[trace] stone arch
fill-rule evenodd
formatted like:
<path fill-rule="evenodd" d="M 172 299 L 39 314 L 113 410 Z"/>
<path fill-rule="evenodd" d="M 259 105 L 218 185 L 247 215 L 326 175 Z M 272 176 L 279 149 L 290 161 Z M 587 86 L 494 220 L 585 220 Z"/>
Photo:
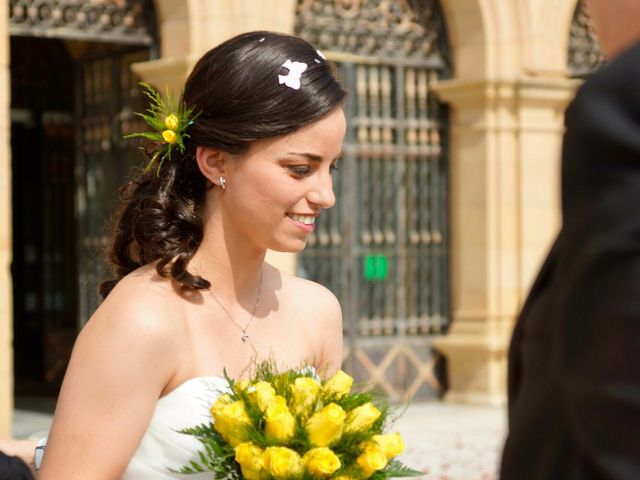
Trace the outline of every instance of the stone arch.
<path fill-rule="evenodd" d="M 249 0 L 235 0 L 231 3 L 218 0 L 193 0 L 187 1 L 165 0 L 153 0 L 156 8 L 156 15 L 161 43 L 161 58 L 181 58 L 187 55 L 197 58 L 212 47 L 237 34 L 252 30 L 271 30 L 292 33 L 295 16 L 295 0 L 264 0 L 260 2 Z"/>
<path fill-rule="evenodd" d="M 444 20 L 447 26 L 451 51 L 453 55 L 453 65 L 455 65 L 454 78 L 465 77 L 476 78 L 483 77 L 486 69 L 487 59 L 486 39 L 487 35 L 483 19 L 483 9 L 481 5 L 483 0 L 464 1 L 460 0 L 440 0 L 440 4 L 443 11 Z"/>
<path fill-rule="evenodd" d="M 161 57 L 172 57 L 182 55 L 190 50 L 191 46 L 190 31 L 190 6 L 191 2 L 176 2 L 173 0 L 153 0 L 156 13 L 156 25 L 160 42 L 159 50 Z"/>

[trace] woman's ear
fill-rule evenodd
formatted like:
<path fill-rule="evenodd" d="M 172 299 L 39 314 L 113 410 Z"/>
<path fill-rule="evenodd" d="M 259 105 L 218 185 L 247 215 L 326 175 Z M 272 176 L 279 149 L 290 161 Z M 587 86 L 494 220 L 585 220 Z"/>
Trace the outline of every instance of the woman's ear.
<path fill-rule="evenodd" d="M 213 184 L 221 187 L 221 177 L 225 178 L 227 174 L 227 169 L 228 153 L 207 147 L 197 146 L 195 157 L 200 171 L 207 180 Z"/>

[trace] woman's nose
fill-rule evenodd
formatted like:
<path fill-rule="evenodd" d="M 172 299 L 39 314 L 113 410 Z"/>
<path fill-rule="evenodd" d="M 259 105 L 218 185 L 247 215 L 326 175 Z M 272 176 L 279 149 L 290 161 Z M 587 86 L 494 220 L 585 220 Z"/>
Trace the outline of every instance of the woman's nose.
<path fill-rule="evenodd" d="M 336 201 L 335 195 L 333 189 L 333 180 L 331 175 L 329 172 L 328 174 L 319 176 L 316 182 L 310 189 L 307 195 L 308 201 L 312 204 L 321 208 L 326 209 L 333 207 Z"/>

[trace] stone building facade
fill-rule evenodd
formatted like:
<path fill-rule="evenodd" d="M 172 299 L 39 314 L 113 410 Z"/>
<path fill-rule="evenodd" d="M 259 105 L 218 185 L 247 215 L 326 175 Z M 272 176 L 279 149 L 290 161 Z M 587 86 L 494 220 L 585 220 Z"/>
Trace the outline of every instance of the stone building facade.
<path fill-rule="evenodd" d="M 559 224 L 559 154 L 565 108 L 583 76 L 600 61 L 577 0 L 169 0 L 32 1 L 12 0 L 0 3 L 0 437 L 9 433 L 14 394 L 14 368 L 28 355 L 47 366 L 37 372 L 55 383 L 62 373 L 73 337 L 96 305 L 90 298 L 99 266 L 96 253 L 105 240 L 102 228 L 120 178 L 109 178 L 103 163 L 112 158 L 128 160 L 116 138 L 135 126 L 131 110 L 140 99 L 126 97 L 137 79 L 178 90 L 200 54 L 236 33 L 260 29 L 296 33 L 315 41 L 336 64 L 352 94 L 347 108 L 352 127 L 346 143 L 344 177 L 336 186 L 347 206 L 326 221 L 303 256 L 271 255 L 278 266 L 330 284 L 341 298 L 345 312 L 346 367 L 375 383 L 396 400 L 437 397 L 450 401 L 501 404 L 505 402 L 506 351 L 515 316 Z M 38 339 L 39 354 L 28 349 L 30 332 L 42 330 L 29 291 L 29 262 L 39 254 L 26 248 L 32 214 L 67 228 L 77 240 L 64 236 L 50 241 L 63 248 L 35 265 L 62 264 L 62 278 L 71 279 L 64 298 L 54 295 L 47 301 L 66 305 L 67 315 L 46 317 L 48 337 Z M 26 188 L 34 182 L 28 163 L 32 123 L 29 91 L 53 91 L 50 113 L 34 122 L 49 135 L 41 150 L 60 144 L 60 162 L 39 167 L 40 182 L 68 214 L 42 209 L 36 214 L 18 202 L 37 197 L 44 206 L 49 200 Z M 37 83 L 31 77 L 56 68 L 56 79 L 66 71 L 66 81 Z M 49 56 L 39 65 L 24 63 L 40 49 Z M 56 104 L 56 96 L 68 95 L 70 107 Z M 365 212 L 355 220 L 349 218 L 350 207 Z M 103 99 L 101 87 L 118 93 Z"/>

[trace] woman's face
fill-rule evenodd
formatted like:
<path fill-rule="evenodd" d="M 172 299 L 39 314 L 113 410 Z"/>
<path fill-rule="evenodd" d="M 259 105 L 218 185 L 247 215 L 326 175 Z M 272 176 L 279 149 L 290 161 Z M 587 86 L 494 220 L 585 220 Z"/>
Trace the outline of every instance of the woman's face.
<path fill-rule="evenodd" d="M 228 163 L 226 190 L 218 199 L 224 209 L 225 231 L 230 227 L 242 237 L 248 238 L 258 248 L 265 248 L 277 251 L 298 252 L 304 248 L 309 234 L 314 230 L 316 219 L 323 209 L 331 208 L 335 203 L 332 174 L 341 151 L 346 129 L 346 121 L 342 108 L 336 108 L 322 119 L 289 135 L 254 142 L 246 153 L 238 156 Z"/>

